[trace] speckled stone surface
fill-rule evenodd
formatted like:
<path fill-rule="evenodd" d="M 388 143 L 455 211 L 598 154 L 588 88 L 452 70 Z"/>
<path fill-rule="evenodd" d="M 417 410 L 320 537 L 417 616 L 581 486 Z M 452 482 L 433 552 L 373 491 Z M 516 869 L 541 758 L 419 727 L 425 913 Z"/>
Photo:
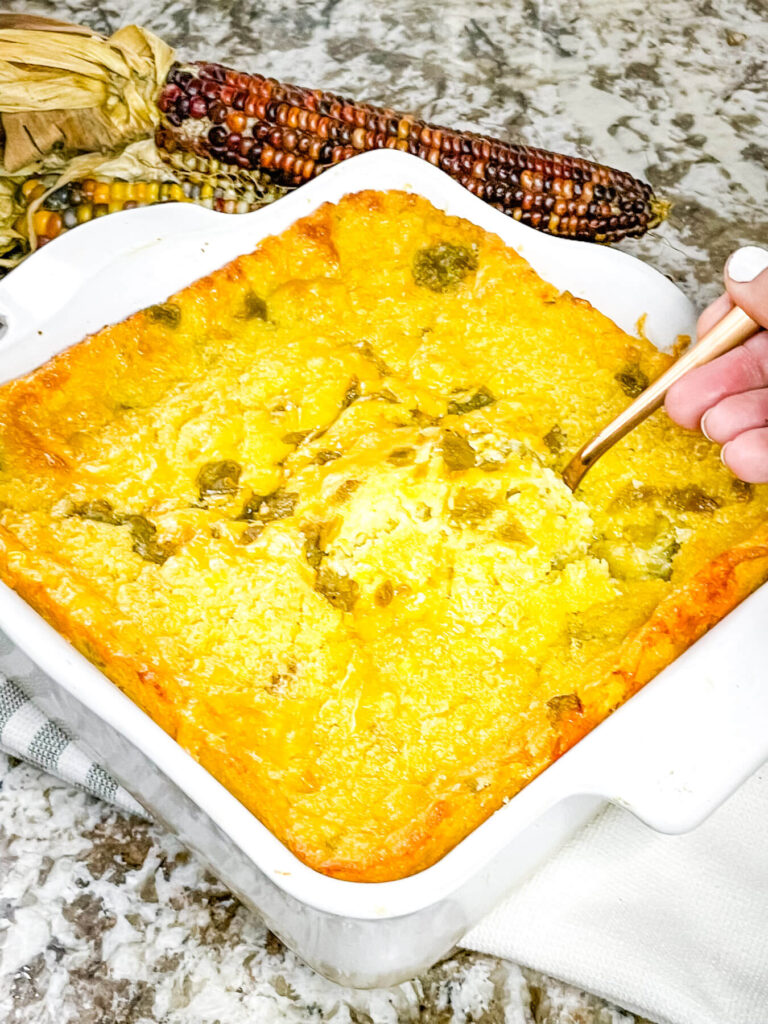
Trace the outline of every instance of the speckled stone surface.
<path fill-rule="evenodd" d="M 645 239 L 622 246 L 662 270 L 702 306 L 719 292 L 723 260 L 739 243 L 768 242 L 768 5 L 765 0 L 568 0 L 447 0 L 436 6 L 420 0 L 391 0 L 381 5 L 355 0 L 261 0 L 105 2 L 76 0 L 31 4 L 10 0 L 5 10 L 42 13 L 88 24 L 106 33 L 131 20 L 157 31 L 185 57 L 214 57 L 242 67 L 420 112 L 428 118 L 601 159 L 645 177 L 674 204 L 669 221 Z M 369 993 L 341 989 L 309 971 L 161 828 L 131 819 L 23 764 L 3 757 L 0 761 L 0 1020 L 12 1024 L 269 1024 L 274 1021 L 372 1024 L 418 1021 L 435 1024 L 641 1024 L 637 1019 L 560 983 L 490 957 L 460 953 L 406 986 Z"/>

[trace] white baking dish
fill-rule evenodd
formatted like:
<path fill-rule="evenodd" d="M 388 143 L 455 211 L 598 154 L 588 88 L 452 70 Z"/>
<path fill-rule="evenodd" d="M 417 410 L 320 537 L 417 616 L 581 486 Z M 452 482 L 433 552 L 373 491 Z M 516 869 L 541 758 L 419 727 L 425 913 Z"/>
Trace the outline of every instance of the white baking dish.
<path fill-rule="evenodd" d="M 620 803 L 659 831 L 680 832 L 695 827 L 768 757 L 768 687 L 761 667 L 768 657 L 768 588 L 762 588 L 664 672 L 437 863 L 417 876 L 387 883 L 365 884 L 328 879 L 302 864 L 229 793 L 10 589 L 0 584 L 0 626 L 34 660 L 40 671 L 24 682 L 41 707 L 74 734 L 158 818 L 202 856 L 219 877 L 265 918 L 271 928 L 308 963 L 332 979 L 358 986 L 386 985 L 411 977 L 445 954 L 488 909 L 573 833 L 606 800 Z M 241 216 L 221 216 L 192 205 L 174 204 L 131 211 L 90 223 L 50 243 L 0 283 L 0 310 L 6 326 L 0 341 L 0 381 L 30 370 L 88 333 L 157 301 L 284 228 L 322 203 L 364 188 L 408 190 L 503 237 L 548 280 L 587 299 L 631 333 L 644 313 L 646 335 L 661 347 L 694 330 L 694 310 L 682 294 L 659 273 L 620 251 L 548 237 L 523 226 L 485 205 L 431 165 L 387 150 L 354 158 L 264 210 Z"/>

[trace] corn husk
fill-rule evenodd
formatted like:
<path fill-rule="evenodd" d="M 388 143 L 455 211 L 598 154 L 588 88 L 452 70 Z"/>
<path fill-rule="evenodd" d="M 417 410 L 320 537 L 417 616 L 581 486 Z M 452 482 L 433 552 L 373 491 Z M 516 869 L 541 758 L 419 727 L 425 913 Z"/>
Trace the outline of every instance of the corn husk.
<path fill-rule="evenodd" d="M 17 218 L 19 210 L 15 197 L 15 188 L 12 182 L 6 179 L 0 179 L 0 267 L 13 267 L 21 258 L 21 247 L 24 241 L 23 236 L 12 227 Z M 5 255 L 16 252 L 15 256 Z"/>
<path fill-rule="evenodd" d="M 173 61 L 173 50 L 151 32 L 133 25 L 122 28 L 107 39 L 79 26 L 65 26 L 42 19 L 5 17 L 0 20 L 0 113 L 5 139 L 2 161 L 6 173 L 16 173 L 30 165 L 42 165 L 53 152 L 68 155 L 85 152 L 105 153 L 151 135 L 158 116 L 155 99 Z"/>
<path fill-rule="evenodd" d="M 0 177 L 0 268 L 10 269 L 21 261 L 28 252 L 36 247 L 37 241 L 34 225 L 34 215 L 51 193 L 70 182 L 92 177 L 102 180 L 141 181 L 178 181 L 172 169 L 162 160 L 152 139 L 143 139 L 129 145 L 116 154 L 85 153 L 66 160 L 62 158 L 48 160 L 46 179 L 50 178 L 50 184 L 39 197 L 23 207 L 18 200 L 18 185 L 27 178 L 35 175 L 35 165 L 23 168 L 16 179 Z M 26 224 L 25 232 L 21 233 L 12 227 L 22 213 Z"/>

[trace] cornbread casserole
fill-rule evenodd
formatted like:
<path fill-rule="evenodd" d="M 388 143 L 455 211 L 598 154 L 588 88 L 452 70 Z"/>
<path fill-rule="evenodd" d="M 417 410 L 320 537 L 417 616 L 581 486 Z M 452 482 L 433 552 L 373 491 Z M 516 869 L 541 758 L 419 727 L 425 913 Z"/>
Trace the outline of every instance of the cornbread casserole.
<path fill-rule="evenodd" d="M 557 292 L 497 238 L 404 192 L 363 192 L 327 206 L 165 302 L 108 327 L 0 390 L 0 575 L 245 804 L 305 863 L 335 877 L 367 881 L 400 878 L 430 865 L 667 664 L 768 576 L 768 488 L 739 483 L 722 467 L 716 448 L 658 413 L 603 458 L 574 497 L 558 477 L 570 453 L 665 367 L 670 357 L 627 335 L 585 302 Z"/>

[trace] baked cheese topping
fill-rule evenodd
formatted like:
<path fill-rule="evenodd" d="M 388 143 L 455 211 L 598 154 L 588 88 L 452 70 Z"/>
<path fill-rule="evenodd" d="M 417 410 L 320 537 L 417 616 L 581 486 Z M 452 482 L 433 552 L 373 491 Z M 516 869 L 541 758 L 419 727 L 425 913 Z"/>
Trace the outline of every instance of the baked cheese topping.
<path fill-rule="evenodd" d="M 372 881 L 400 877 L 430 865 L 679 653 L 767 575 L 768 553 L 762 535 L 768 489 L 739 483 L 721 466 L 716 448 L 657 414 L 602 459 L 573 496 L 558 475 L 575 449 L 665 368 L 671 358 L 623 332 L 585 302 L 557 292 L 499 239 L 408 194 L 366 192 L 326 207 L 176 296 L 101 331 L 0 391 L 0 574 L 199 760 L 307 864 L 338 877 Z"/>

